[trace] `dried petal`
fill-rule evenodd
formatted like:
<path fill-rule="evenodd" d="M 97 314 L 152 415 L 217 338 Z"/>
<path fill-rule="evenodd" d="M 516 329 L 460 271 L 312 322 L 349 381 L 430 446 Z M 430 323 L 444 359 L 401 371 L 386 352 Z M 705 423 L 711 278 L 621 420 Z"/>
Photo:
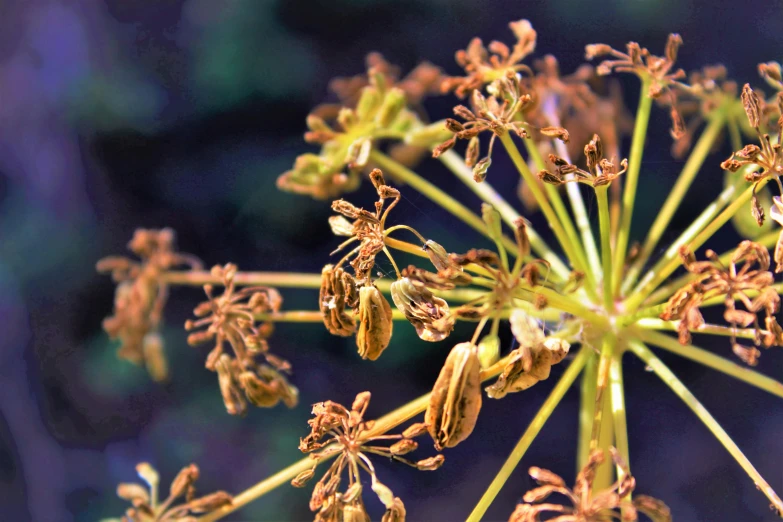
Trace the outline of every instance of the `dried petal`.
<path fill-rule="evenodd" d="M 420 338 L 426 341 L 434 342 L 442 340 L 450 334 L 454 325 L 454 318 L 449 312 L 448 304 L 442 299 L 434 296 L 422 283 L 416 282 L 406 276 L 391 284 L 391 296 L 397 308 L 401 311 L 416 330 Z"/>

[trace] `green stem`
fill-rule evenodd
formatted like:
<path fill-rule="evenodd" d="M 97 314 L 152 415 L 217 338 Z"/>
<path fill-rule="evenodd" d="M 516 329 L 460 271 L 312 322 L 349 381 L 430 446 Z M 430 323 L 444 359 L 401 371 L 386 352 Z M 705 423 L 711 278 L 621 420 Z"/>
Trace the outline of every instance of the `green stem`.
<path fill-rule="evenodd" d="M 595 191 L 598 205 L 601 242 L 601 256 L 603 267 L 603 297 L 605 309 L 610 313 L 614 311 L 614 306 L 611 263 L 612 263 L 611 236 L 611 228 L 608 198 L 608 193 L 609 185 L 595 187 Z"/>
<path fill-rule="evenodd" d="M 577 253 L 575 247 L 570 241 L 557 215 L 546 196 L 542 191 L 535 178 L 528 168 L 518 149 L 509 134 L 505 133 L 500 139 L 513 162 L 529 187 L 557 238 L 572 266 L 585 273 L 588 280 L 584 286 L 591 298 L 597 301 L 597 295 L 595 291 L 595 285 L 594 276 Z"/>
<path fill-rule="evenodd" d="M 724 127 L 728 108 L 725 104 L 713 112 L 710 121 L 700 136 L 684 166 L 676 182 L 650 228 L 636 260 L 629 269 L 622 284 L 622 293 L 627 292 L 636 281 L 640 273 L 669 224 L 690 186 L 703 165 L 706 158 Z"/>
<path fill-rule="evenodd" d="M 581 379 L 580 394 L 579 427 L 577 451 L 577 473 L 585 466 L 588 461 L 590 450 L 590 440 L 595 411 L 595 398 L 597 387 L 598 363 L 598 357 L 594 352 L 588 359 Z"/>
<path fill-rule="evenodd" d="M 631 145 L 628 170 L 625 175 L 625 184 L 622 205 L 622 209 L 615 253 L 612 279 L 615 284 L 615 291 L 618 293 L 624 267 L 629 240 L 633 210 L 646 137 L 652 103 L 652 99 L 649 95 L 649 90 L 651 83 L 651 77 L 645 77 L 642 82 L 639 101 Z"/>
<path fill-rule="evenodd" d="M 756 329 L 746 328 L 736 328 L 727 326 L 711 324 L 703 324 L 695 329 L 689 329 L 692 333 L 732 337 L 747 339 L 755 339 L 757 335 Z M 665 321 L 661 319 L 649 318 L 644 318 L 635 322 L 634 326 L 641 328 L 655 330 L 678 331 L 680 321 Z"/>
<path fill-rule="evenodd" d="M 783 398 L 783 384 L 765 375 L 693 345 L 682 345 L 675 339 L 665 334 L 648 330 L 638 329 L 637 334 L 643 341 L 661 348 L 723 373 L 779 397 Z"/>
<path fill-rule="evenodd" d="M 371 161 L 376 164 L 393 178 L 402 181 L 433 201 L 483 235 L 488 237 L 486 226 L 481 218 L 448 194 L 413 171 L 379 151 L 373 150 L 370 155 Z M 503 236 L 503 243 L 510 252 L 516 252 L 517 247 L 515 241 L 505 236 Z"/>
<path fill-rule="evenodd" d="M 609 381 L 609 368 L 614 352 L 616 340 L 612 335 L 606 335 L 603 340 L 598 369 L 593 423 L 591 428 L 590 451 L 598 449 L 599 439 L 603 425 L 604 400 Z"/>
<path fill-rule="evenodd" d="M 633 341 L 629 343 L 629 348 L 671 389 L 675 392 L 686 405 L 690 408 L 740 465 L 754 482 L 757 488 L 762 491 L 772 504 L 773 508 L 780 517 L 783 512 L 783 503 L 780 498 L 765 479 L 759 473 L 731 438 L 714 418 L 682 382 L 676 377 L 666 365 L 645 346 L 641 343 Z"/>
<path fill-rule="evenodd" d="M 636 286 L 625 303 L 626 311 L 634 311 L 647 297 L 654 290 L 680 265 L 679 250 L 682 245 L 688 244 L 691 250 L 696 250 L 720 228 L 744 205 L 751 199 L 753 187 L 749 187 L 738 196 L 736 195 L 741 186 L 747 183 L 742 177 L 738 177 L 737 181 L 732 185 L 724 189 L 715 201 L 708 206 L 702 213 L 681 235 L 669 248 L 664 255 L 648 272 Z M 760 185 L 764 184 L 763 180 Z"/>
<path fill-rule="evenodd" d="M 526 452 L 552 413 L 583 368 L 590 354 L 590 349 L 585 347 L 581 349 L 577 355 L 565 371 L 562 376 L 513 449 L 511 453 L 467 519 L 467 522 L 479 522 L 482 517 Z"/>
<path fill-rule="evenodd" d="M 614 434 L 615 446 L 630 470 L 630 460 L 626 413 L 624 397 L 624 385 L 622 367 L 622 352 L 614 355 L 610 365 L 610 397 L 614 428 Z M 617 473 L 618 479 L 623 479 L 624 471 L 619 467 L 617 467 Z"/>
<path fill-rule="evenodd" d="M 493 206 L 499 213 L 506 224 L 512 228 L 516 227 L 514 222 L 522 216 L 487 182 L 478 183 L 473 180 L 471 169 L 466 166 L 463 159 L 452 149 L 440 155 L 438 159 L 483 201 Z M 558 255 L 552 250 L 530 224 L 526 222 L 528 235 L 532 250 L 538 255 L 550 263 L 553 271 L 561 277 L 567 278 L 569 271 Z"/>

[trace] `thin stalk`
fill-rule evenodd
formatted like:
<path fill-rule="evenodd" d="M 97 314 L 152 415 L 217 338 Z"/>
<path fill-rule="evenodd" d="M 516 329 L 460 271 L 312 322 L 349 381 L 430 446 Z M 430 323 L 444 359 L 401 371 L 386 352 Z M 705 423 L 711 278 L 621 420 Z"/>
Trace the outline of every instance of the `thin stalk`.
<path fill-rule="evenodd" d="M 591 352 L 589 348 L 583 347 L 565 371 L 515 446 L 507 459 L 467 519 L 467 522 L 479 522 L 485 513 L 524 455 L 527 450 L 557 406 L 582 370 Z"/>
<path fill-rule="evenodd" d="M 726 121 L 728 107 L 724 105 L 712 113 L 711 118 L 692 150 L 676 182 L 650 228 L 636 260 L 629 269 L 622 284 L 622 293 L 627 292 L 632 287 L 666 229 L 692 183 L 695 177 L 703 166 L 705 160 L 722 130 Z"/>
<path fill-rule="evenodd" d="M 275 474 L 271 476 L 233 497 L 232 504 L 198 518 L 196 522 L 214 522 L 236 511 L 280 486 L 289 482 L 301 472 L 311 468 L 315 465 L 322 463 L 307 456 Z M 375 425 L 365 434 L 368 438 L 383 434 L 423 412 L 428 405 L 431 393 L 428 393 L 417 398 L 376 420 Z M 488 380 L 500 374 L 507 361 L 507 356 L 479 373 L 482 381 Z"/>
<path fill-rule="evenodd" d="M 590 452 L 590 440 L 595 411 L 595 397 L 597 386 L 598 364 L 599 357 L 594 352 L 588 359 L 583 373 L 581 378 L 580 395 L 579 424 L 579 429 L 577 451 L 577 473 L 584 467 L 588 460 Z"/>
<path fill-rule="evenodd" d="M 590 254 L 595 254 L 595 244 L 589 224 L 589 220 L 587 220 L 587 231 L 590 235 L 585 237 L 585 230 L 581 225 L 580 228 L 582 235 L 582 243 L 580 241 L 572 219 L 565 205 L 557 187 L 548 184 L 544 184 L 544 190 L 561 222 L 566 233 L 571 241 L 576 247 L 581 260 L 586 266 L 593 267 L 597 267 L 599 263 L 592 264 L 588 261 L 592 260 Z M 546 165 L 536 144 L 533 140 L 525 139 L 523 142 L 529 155 L 539 170 L 546 170 Z M 554 140 L 557 146 L 562 146 L 564 151 L 565 148 L 560 140 Z M 586 213 L 583 215 L 577 215 L 577 221 L 580 217 L 586 217 Z M 583 247 L 583 243 L 587 245 L 587 253 Z M 535 178 L 531 172 L 528 178 Z M 581 194 L 579 193 L 579 201 L 581 202 Z M 576 208 L 572 201 L 572 208 Z"/>
<path fill-rule="evenodd" d="M 303 288 L 307 289 L 320 288 L 321 284 L 321 274 L 284 272 L 237 272 L 234 278 L 235 284 L 239 286 L 272 286 L 280 288 Z M 166 271 L 161 276 L 161 280 L 169 285 L 202 286 L 206 284 L 223 285 L 223 277 L 214 276 L 208 271 L 194 271 Z"/>
<path fill-rule="evenodd" d="M 463 159 L 452 149 L 442 154 L 438 159 L 483 201 L 493 206 L 499 213 L 504 222 L 512 229 L 516 227 L 514 222 L 522 216 L 487 182 L 478 183 L 473 180 L 471 169 L 466 166 Z M 528 235 L 532 249 L 536 254 L 550 263 L 553 271 L 561 277 L 567 278 L 569 271 L 560 258 L 533 228 L 530 224 L 526 222 Z"/>
<path fill-rule="evenodd" d="M 625 303 L 626 311 L 634 311 L 647 297 L 654 290 L 671 275 L 681 263 L 678 252 L 681 246 L 687 244 L 693 250 L 697 249 L 731 218 L 739 209 L 749 201 L 752 195 L 753 187 L 749 187 L 737 197 L 737 193 L 742 185 L 747 183 L 742 177 L 738 177 L 734 184 L 724 189 L 715 201 L 708 206 L 700 215 L 667 250 L 663 257 L 653 266 L 636 286 Z"/>
<path fill-rule="evenodd" d="M 779 397 L 783 398 L 783 383 L 753 370 L 693 345 L 682 345 L 675 339 L 665 334 L 649 330 L 638 329 L 636 333 L 645 342 L 718 371 Z"/>
<path fill-rule="evenodd" d="M 612 262 L 611 237 L 611 229 L 608 199 L 608 193 L 609 185 L 605 186 L 595 187 L 595 191 L 598 205 L 601 242 L 601 255 L 603 270 L 602 269 L 604 307 L 609 312 L 614 311 L 614 305 L 611 264 Z"/>
<path fill-rule="evenodd" d="M 596 272 L 596 278 L 600 276 L 600 261 L 598 256 L 597 245 L 593 236 L 592 229 L 579 186 L 575 183 L 566 183 L 566 190 L 577 225 L 582 237 L 582 242 L 589 266 Z M 543 111 L 549 121 L 549 125 L 557 127 L 562 126 L 558 115 L 557 106 L 557 96 L 550 96 L 545 98 L 542 104 Z M 546 166 L 538 148 L 532 140 L 523 140 L 530 155 L 539 170 L 545 170 Z M 568 151 L 564 143 L 560 140 L 553 140 L 557 154 L 571 163 Z M 553 204 L 562 206 L 562 201 L 559 193 L 555 187 L 547 185 L 545 189 L 553 200 Z"/>
<path fill-rule="evenodd" d="M 632 138 L 628 169 L 625 175 L 625 183 L 622 209 L 615 253 L 612 279 L 615 283 L 615 293 L 619 293 L 619 287 L 622 277 L 629 240 L 633 210 L 646 137 L 652 103 L 652 99 L 649 95 L 651 78 L 646 76 L 642 82 L 639 101 Z"/>
<path fill-rule="evenodd" d="M 483 235 L 488 237 L 485 223 L 481 218 L 448 194 L 413 171 L 377 150 L 373 150 L 370 155 L 370 159 L 393 178 L 403 181 Z M 510 252 L 516 252 L 516 242 L 504 235 L 503 243 Z"/>
<path fill-rule="evenodd" d="M 578 254 L 575 247 L 570 241 L 557 215 L 546 196 L 542 191 L 535 178 L 528 168 L 518 149 L 509 134 L 505 133 L 500 139 L 513 162 L 524 179 L 529 185 L 531 190 L 547 220 L 550 227 L 552 229 L 573 267 L 584 272 L 588 280 L 584 286 L 591 298 L 597 301 L 597 295 L 594 288 L 595 282 L 593 273 L 585 266 L 585 262 Z"/>
<path fill-rule="evenodd" d="M 609 373 L 610 385 L 610 399 L 613 419 L 614 433 L 614 444 L 630 471 L 630 462 L 629 445 L 627 427 L 626 410 L 624 398 L 624 385 L 622 367 L 622 352 L 614 355 L 611 361 Z M 624 471 L 618 466 L 616 470 L 618 479 L 622 479 L 624 475 Z"/>
<path fill-rule="evenodd" d="M 629 345 L 630 350 L 646 363 L 649 368 L 673 391 L 677 394 L 680 398 L 696 415 L 727 450 L 754 482 L 757 488 L 764 493 L 771 503 L 779 517 L 783 512 L 783 503 L 780 498 L 765 479 L 759 473 L 731 438 L 714 418 L 690 391 L 671 371 L 666 365 L 645 346 L 641 343 L 631 341 Z"/>
<path fill-rule="evenodd" d="M 524 292 L 532 294 L 538 294 L 546 298 L 547 305 L 573 315 L 587 320 L 594 326 L 598 328 L 608 327 L 609 323 L 608 318 L 604 315 L 593 312 L 583 305 L 571 299 L 567 295 L 562 295 L 551 289 L 544 287 L 529 287 L 522 285 L 518 291 L 523 293 L 519 297 L 523 298 L 527 297 Z"/>
<path fill-rule="evenodd" d="M 591 430 L 590 451 L 598 449 L 599 443 L 599 439 L 603 425 L 604 400 L 609 381 L 609 368 L 613 355 L 615 347 L 616 339 L 609 335 L 605 335 L 603 342 L 598 367 L 594 414 L 593 422 Z"/>
<path fill-rule="evenodd" d="M 756 339 L 756 330 L 749 328 L 735 328 L 727 326 L 711 324 L 702 324 L 699 328 L 689 330 L 695 334 L 702 334 L 723 336 L 747 339 Z M 649 318 L 644 318 L 634 323 L 635 326 L 646 329 L 672 331 L 677 331 L 681 321 L 665 321 L 661 319 Z"/>

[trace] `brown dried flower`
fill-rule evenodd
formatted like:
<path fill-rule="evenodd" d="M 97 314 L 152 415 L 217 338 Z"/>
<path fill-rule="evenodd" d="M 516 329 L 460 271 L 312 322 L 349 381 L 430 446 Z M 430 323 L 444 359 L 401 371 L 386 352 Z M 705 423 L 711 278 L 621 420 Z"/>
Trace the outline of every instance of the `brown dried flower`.
<path fill-rule="evenodd" d="M 453 447 L 468 437 L 474 429 L 482 403 L 480 383 L 480 365 L 477 346 L 465 341 L 453 347 L 448 356 L 434 385 L 425 415 L 425 423 L 438 451 L 445 447 Z"/>
<path fill-rule="evenodd" d="M 444 93 L 453 91 L 458 97 L 463 98 L 473 90 L 479 89 L 484 85 L 503 77 L 510 73 L 515 75 L 521 71 L 532 75 L 530 68 L 520 62 L 535 50 L 537 34 L 528 20 L 524 19 L 508 24 L 518 41 L 512 49 L 502 42 L 492 41 L 487 49 L 480 38 L 473 38 L 466 49 L 457 51 L 455 58 L 457 62 L 465 71 L 466 77 L 451 77 L 444 79 L 441 85 L 441 89 Z"/>
<path fill-rule="evenodd" d="M 679 48 L 682 44 L 682 38 L 677 34 L 670 34 L 667 40 L 663 56 L 657 56 L 650 53 L 648 49 L 641 47 L 637 42 L 628 42 L 627 47 L 627 53 L 620 52 L 605 44 L 591 44 L 586 46 L 586 59 L 591 60 L 597 57 L 608 56 L 613 59 L 604 60 L 597 66 L 596 71 L 599 75 L 607 75 L 613 72 L 627 72 L 634 73 L 642 79 L 650 79 L 648 94 L 652 99 L 661 99 L 664 94 L 668 95 L 673 123 L 672 134 L 675 139 L 679 138 L 684 130 L 682 118 L 676 105 L 676 98 L 671 89 L 687 76 L 682 69 L 673 70 Z"/>
<path fill-rule="evenodd" d="M 406 514 L 404 505 L 399 497 L 395 497 L 390 489 L 378 480 L 374 466 L 367 454 L 373 454 L 404 463 L 420 470 L 436 470 L 443 464 L 444 457 L 440 455 L 415 462 L 402 456 L 417 449 L 418 445 L 414 438 L 424 433 L 427 428 L 422 424 L 414 424 L 401 434 L 392 435 L 370 434 L 375 422 L 363 420 L 371 396 L 370 392 L 362 392 L 357 395 L 350 410 L 340 404 L 330 401 L 314 404 L 312 412 L 315 417 L 308 421 L 312 432 L 300 441 L 299 448 L 303 453 L 309 453 L 315 462 L 313 469 L 305 471 L 291 482 L 296 487 L 303 487 L 314 475 L 314 469 L 322 461 L 336 456 L 335 460 L 315 486 L 310 501 L 310 509 L 317 512 L 315 521 L 366 520 L 370 520 L 363 506 L 360 470 L 367 472 L 371 479 L 371 488 L 387 509 L 383 517 L 384 522 L 404 522 Z M 345 472 L 348 476 L 348 487 L 343 491 L 338 491 Z M 387 441 L 394 441 L 390 446 L 380 445 Z"/>
<path fill-rule="evenodd" d="M 453 119 L 446 119 L 446 126 L 454 135 L 433 149 L 433 158 L 454 147 L 458 139 L 469 140 L 466 156 L 466 164 L 473 168 L 474 179 L 478 182 L 483 181 L 491 164 L 491 157 L 496 138 L 504 135 L 508 132 L 513 132 L 523 139 L 529 137 L 528 130 L 534 126 L 517 118 L 531 100 L 530 94 L 524 94 L 520 78 L 512 72 L 494 81 L 488 90 L 493 94 L 487 98 L 478 90 L 474 90 L 471 97 L 471 110 L 461 104 L 454 108 L 454 113 L 465 121 L 463 123 Z M 545 127 L 538 129 L 545 136 L 567 142 L 569 138 L 568 132 L 560 127 Z M 485 131 L 491 133 L 487 155 L 480 159 L 478 135 Z"/>
<path fill-rule="evenodd" d="M 604 522 L 614 519 L 630 522 L 637 521 L 639 511 L 655 522 L 671 522 L 672 518 L 669 508 L 662 501 L 643 495 L 635 495 L 632 503 L 628 498 L 635 488 L 636 484 L 635 479 L 630 475 L 627 465 L 614 448 L 610 448 L 612 458 L 617 467 L 623 471 L 622 476 L 608 489 L 598 492 L 593 491 L 593 484 L 597 470 L 604 461 L 605 457 L 603 450 L 596 450 L 591 454 L 585 467 L 579 472 L 573 489 L 569 489 L 563 479 L 558 475 L 548 470 L 536 467 L 530 467 L 529 474 L 540 486 L 525 493 L 522 504 L 518 504 L 508 522 L 538 522 L 542 520 L 556 520 L 564 522 Z M 543 503 L 551 494 L 559 494 L 567 498 L 571 505 Z M 546 514 L 558 514 L 554 518 Z"/>
<path fill-rule="evenodd" d="M 354 268 L 355 278 L 358 284 L 369 284 L 372 270 L 375 264 L 375 258 L 385 247 L 385 222 L 390 211 L 396 206 L 400 199 L 400 191 L 386 184 L 382 173 L 379 169 L 375 169 L 371 172 L 370 177 L 376 189 L 379 199 L 375 206 L 375 212 L 371 212 L 362 208 L 357 207 L 342 199 L 333 202 L 332 209 L 346 218 L 353 220 L 352 224 L 337 216 L 330 221 L 334 234 L 349 235 L 349 239 L 343 242 L 333 253 L 338 252 L 357 240 L 360 244 L 335 265 L 337 269 L 354 254 L 356 255 L 350 265 Z M 387 198 L 392 202 L 385 207 Z"/>
<path fill-rule="evenodd" d="M 113 280 L 118 283 L 115 294 L 114 314 L 103 321 L 103 327 L 112 339 L 120 339 L 119 357 L 139 365 L 144 364 L 154 380 L 164 380 L 168 374 L 162 339 L 158 332 L 168 295 L 168 286 L 163 279 L 164 272 L 183 265 L 194 270 L 202 268 L 200 261 L 192 255 L 175 252 L 175 233 L 172 229 L 137 229 L 127 247 L 141 260 L 137 261 L 125 257 L 112 256 L 101 259 L 95 266 L 100 273 L 111 273 Z"/>
<path fill-rule="evenodd" d="M 704 322 L 699 309 L 703 301 L 712 297 L 725 296 L 725 307 L 724 318 L 733 328 L 754 326 L 755 334 L 755 346 L 783 346 L 783 333 L 775 317 L 780 305 L 780 297 L 773 287 L 774 277 L 769 270 L 770 258 L 768 250 L 759 244 L 746 240 L 739 244 L 729 261 L 729 266 L 724 266 L 712 249 L 705 252 L 709 261 L 696 261 L 695 257 L 685 245 L 679 250 L 685 268 L 696 277 L 673 295 L 666 304 L 666 308 L 660 317 L 665 320 L 680 320 L 678 328 L 680 342 L 686 344 L 690 342 L 690 331 L 697 331 Z M 749 365 L 756 365 L 760 353 L 756 348 L 743 346 L 737 342 L 735 334 L 732 330 L 731 341 L 734 353 Z M 765 312 L 765 331 L 760 325 L 757 313 Z M 736 309 L 736 302 L 741 303 L 746 310 Z M 758 294 L 751 298 L 752 293 Z"/>
<path fill-rule="evenodd" d="M 749 124 L 757 135 L 760 146 L 749 144 L 737 151 L 733 152 L 729 158 L 721 163 L 722 168 L 731 172 L 736 172 L 744 166 L 754 166 L 761 170 L 747 172 L 743 175 L 747 181 L 754 183 L 753 196 L 754 202 L 751 210 L 757 218 L 759 225 L 763 224 L 763 212 L 758 216 L 758 204 L 755 197 L 755 193 L 762 181 L 769 178 L 775 179 L 782 195 L 783 187 L 779 178 L 783 171 L 783 152 L 781 152 L 781 141 L 783 133 L 783 92 L 779 93 L 776 99 L 777 103 L 777 114 L 781 115 L 777 122 L 778 139 L 773 140 L 768 133 L 762 133 L 760 129 L 762 124 L 765 104 L 763 98 L 746 83 L 742 88 L 741 98 Z"/>
<path fill-rule="evenodd" d="M 554 166 L 553 170 L 543 170 L 538 173 L 538 178 L 548 184 L 559 185 L 571 181 L 584 183 L 596 187 L 608 185 L 626 171 L 628 165 L 627 158 L 620 161 L 620 169 L 611 161 L 603 157 L 603 146 L 599 136 L 595 133 L 591 140 L 584 148 L 584 153 L 588 170 L 586 171 L 553 154 L 549 154 L 549 160 Z M 570 174 L 574 174 L 573 178 L 566 178 Z"/>
<path fill-rule="evenodd" d="M 208 300 L 199 304 L 193 312 L 198 319 L 186 321 L 185 329 L 189 331 L 206 326 L 205 330 L 192 333 L 188 336 L 188 343 L 193 346 L 214 340 L 215 345 L 207 357 L 205 366 L 210 370 L 217 372 L 221 392 L 228 412 L 233 415 L 247 413 L 246 400 L 259 407 L 272 407 L 281 401 L 289 407 L 294 407 L 298 400 L 298 389 L 288 382 L 283 373 L 290 373 L 290 364 L 269 351 L 268 339 L 273 329 L 273 323 L 268 321 L 258 324 L 258 316 L 279 312 L 283 300 L 277 290 L 267 287 L 248 287 L 237 290 L 235 280 L 237 265 L 228 264 L 222 267 L 216 265 L 211 272 L 213 276 L 222 278 L 225 288 L 221 296 L 213 296 L 213 285 L 203 286 Z M 223 351 L 226 345 L 231 346 L 233 357 Z M 266 364 L 257 362 L 262 357 Z"/>
<path fill-rule="evenodd" d="M 547 338 L 535 319 L 521 309 L 515 309 L 510 318 L 511 329 L 520 347 L 511 352 L 503 369 L 496 382 L 486 388 L 487 393 L 490 398 L 500 399 L 507 394 L 528 389 L 539 381 L 547 379 L 550 374 L 551 366 L 562 361 L 569 352 L 570 345 L 567 341 L 557 338 Z"/>
<path fill-rule="evenodd" d="M 196 515 L 203 515 L 232 504 L 232 496 L 224 491 L 220 491 L 200 497 L 196 497 L 194 485 L 199 476 L 199 469 L 194 463 L 182 469 L 172 482 L 168 498 L 158 503 L 159 475 L 149 463 L 140 463 L 136 468 L 138 475 L 146 482 L 147 487 L 134 483 L 123 483 L 118 485 L 117 494 L 121 498 L 132 503 L 133 507 L 128 509 L 122 518 L 122 522 L 190 522 L 196 520 Z M 185 496 L 185 503 L 172 507 L 172 503 Z"/>
<path fill-rule="evenodd" d="M 320 289 L 319 306 L 327 330 L 334 335 L 345 336 L 351 336 L 356 330 L 356 323 L 349 311 L 358 305 L 359 296 L 354 278 L 349 274 L 344 272 L 342 268 L 336 268 L 330 264 L 325 266 L 322 271 L 322 280 Z"/>

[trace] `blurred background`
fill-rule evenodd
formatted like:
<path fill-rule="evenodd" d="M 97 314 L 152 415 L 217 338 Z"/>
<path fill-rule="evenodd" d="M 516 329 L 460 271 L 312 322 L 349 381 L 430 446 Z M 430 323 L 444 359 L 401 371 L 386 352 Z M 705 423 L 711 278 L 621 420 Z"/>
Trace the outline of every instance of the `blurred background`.
<path fill-rule="evenodd" d="M 310 404 L 327 398 L 348 404 L 359 390 L 374 392 L 368 415 L 377 417 L 429 390 L 453 341 L 425 344 L 408 325 L 397 325 L 392 346 L 376 364 L 360 360 L 352 340 L 330 337 L 321 325 L 279 325 L 271 342 L 273 351 L 292 362 L 301 402 L 295 409 L 253 410 L 243 419 L 226 415 L 214 374 L 202 368 L 208 348 L 188 348 L 181 326 L 203 294 L 199 288 L 173 288 L 163 329 L 172 371 L 168 384 L 153 384 L 144 370 L 116 358 L 116 347 L 101 329 L 101 319 L 112 311 L 114 285 L 93 270 L 97 258 L 123 253 L 135 227 L 174 227 L 181 251 L 197 254 L 207 266 L 232 261 L 247 270 L 318 272 L 337 242 L 328 229 L 329 204 L 275 190 L 275 178 L 291 166 L 296 155 L 313 149 L 302 141 L 305 117 L 312 106 L 327 100 L 329 78 L 363 73 L 365 53 L 376 49 L 406 71 L 425 59 L 456 75 L 453 54 L 475 36 L 513 42 L 507 22 L 528 17 L 539 33 L 536 56 L 553 53 L 567 73 L 582 63 L 585 43 L 605 42 L 620 47 L 632 39 L 660 54 L 668 32 L 680 32 L 685 41 L 677 64 L 688 70 L 721 61 L 738 82 L 760 86 L 756 63 L 781 59 L 783 12 L 776 1 L 631 0 L 611 2 L 474 0 L 0 0 L 0 310 L 3 320 L 0 355 L 0 519 L 6 521 L 92 521 L 122 514 L 127 505 L 114 495 L 117 482 L 135 481 L 134 464 L 147 460 L 160 471 L 164 489 L 180 468 L 194 461 L 200 466 L 199 492 L 240 491 L 299 458 L 298 437 L 306 435 Z M 679 521 L 773 521 L 764 497 L 706 429 L 641 363 L 629 357 L 626 373 L 633 472 L 642 492 L 665 500 Z M 411 521 L 458 521 L 470 512 L 561 372 L 560 366 L 549 381 L 500 401 L 486 400 L 475 433 L 448 455 L 444 468 L 432 474 L 379 462 L 379 476 L 405 501 Z M 779 400 L 696 365 L 662 354 L 778 491 L 783 490 L 783 411 Z M 578 394 L 571 390 L 488 512 L 486 520 L 506 520 L 521 495 L 533 485 L 525 472 L 530 465 L 544 466 L 573 481 Z M 641 239 L 683 163 L 671 158 L 667 111 L 654 109 L 633 231 Z M 393 215 L 454 251 L 485 244 L 466 227 L 411 190 Z M 313 519 L 307 505 L 310 491 L 284 486 L 226 520 L 293 521 Z M 674 238 L 721 189 L 723 175 L 717 164 L 730 153 L 726 144 L 707 161 L 667 237 Z M 480 202 L 431 159 L 416 169 L 477 210 Z M 499 150 L 488 179 L 516 205 L 517 175 Z M 759 370 L 781 380 L 783 357 L 774 350 L 763 353 Z M 315 293 L 286 291 L 285 308 L 315 309 Z M 424 104 L 433 119 L 448 116 L 455 99 L 445 96 Z M 732 358 L 727 339 L 697 338 L 695 343 Z M 728 227 L 709 245 L 721 252 L 738 239 Z M 636 107 L 637 80 L 624 78 L 627 106 Z M 374 199 L 367 183 L 351 198 L 361 205 Z M 381 506 L 367 494 L 368 507 L 377 515 Z M 468 336 L 468 328 L 458 328 L 452 339 Z"/>

